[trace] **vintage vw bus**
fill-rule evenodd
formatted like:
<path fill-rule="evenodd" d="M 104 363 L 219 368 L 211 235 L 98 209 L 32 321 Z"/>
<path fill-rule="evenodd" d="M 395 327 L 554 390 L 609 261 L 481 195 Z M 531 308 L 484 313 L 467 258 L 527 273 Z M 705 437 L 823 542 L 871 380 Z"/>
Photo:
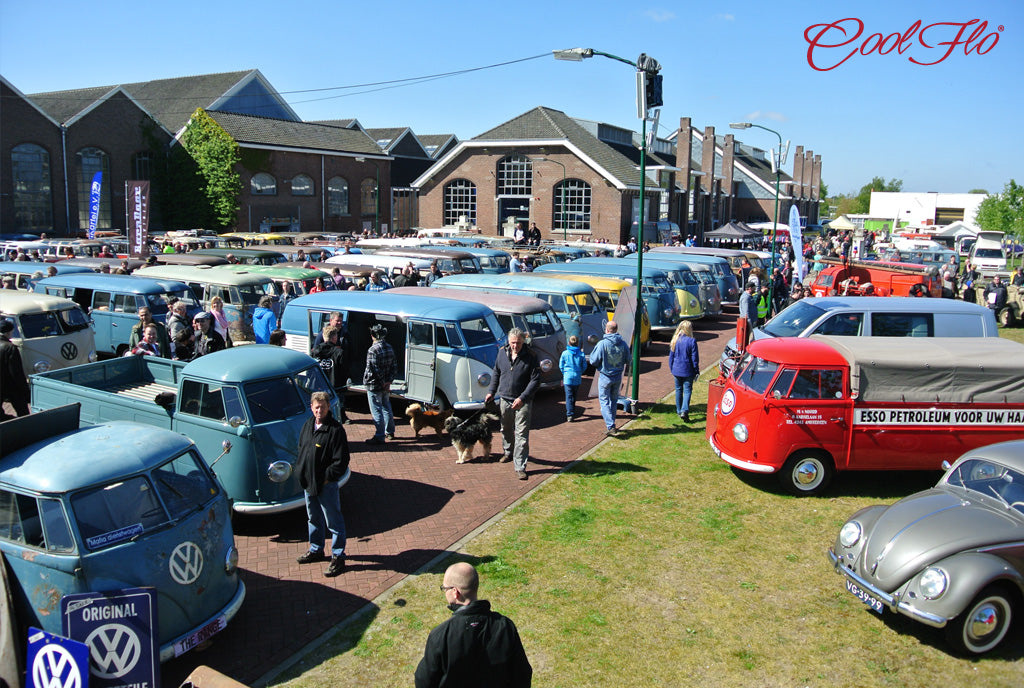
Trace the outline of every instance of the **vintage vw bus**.
<path fill-rule="evenodd" d="M 227 496 L 191 440 L 181 434 L 135 423 L 115 422 L 79 428 L 78 405 L 70 405 L 0 423 L 0 566 L 7 562 L 17 626 L 24 631 L 31 626 L 62 635 L 61 597 L 76 593 L 113 591 L 131 588 L 156 588 L 159 658 L 165 662 L 219 631 L 235 616 L 245 598 L 245 587 L 239 577 Z"/>
<path fill-rule="evenodd" d="M 0 316 L 14 322 L 14 329 L 10 336 L 13 344 L 19 349 L 24 372 L 28 375 L 78 365 L 97 360 L 97 353 L 94 334 L 87 314 L 76 304 L 68 299 L 37 293 L 6 290 L 0 290 Z"/>
<path fill-rule="evenodd" d="M 493 310 L 480 303 L 459 302 L 443 298 L 386 292 L 337 291 L 317 293 L 297 298 L 288 303 L 282 318 L 282 328 L 287 334 L 287 347 L 306 354 L 334 311 L 342 314 L 351 346 L 347 378 L 353 381 L 347 386 L 350 391 L 366 390 L 362 384 L 367 352 L 371 344 L 370 327 L 379 323 L 387 329 L 386 341 L 394 348 L 398 370 L 391 389 L 392 396 L 462 410 L 481 409 L 489 386 L 498 346 L 505 334 Z"/>

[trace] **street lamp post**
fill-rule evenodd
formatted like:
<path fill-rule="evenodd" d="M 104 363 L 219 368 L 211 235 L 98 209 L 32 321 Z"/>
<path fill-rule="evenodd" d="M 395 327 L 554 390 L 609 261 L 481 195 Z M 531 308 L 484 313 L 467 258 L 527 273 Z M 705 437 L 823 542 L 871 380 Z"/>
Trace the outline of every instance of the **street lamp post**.
<path fill-rule="evenodd" d="M 772 232 L 772 241 L 770 249 L 770 271 L 768 276 L 769 294 L 769 314 L 774 303 L 774 281 L 773 276 L 775 265 L 775 251 L 777 243 L 777 233 L 779 202 L 779 193 L 781 169 L 782 143 L 782 138 L 780 133 L 770 128 L 755 123 L 745 122 L 730 123 L 730 128 L 741 130 L 756 127 L 773 133 L 778 137 L 779 143 L 778 155 L 780 156 L 778 160 L 773 162 L 776 179 L 775 187 L 774 218 Z"/>
<path fill-rule="evenodd" d="M 655 103 L 648 102 L 646 92 L 648 80 L 657 84 L 660 99 L 660 77 L 656 73 L 661 70 L 658 62 L 642 53 L 636 62 L 615 55 L 589 48 L 573 48 L 553 51 L 555 59 L 570 61 L 578 61 L 598 55 L 627 64 L 635 68 L 638 74 L 644 77 L 642 81 L 638 78 L 638 84 L 643 84 L 638 89 L 638 110 L 642 123 L 642 131 L 640 155 L 640 181 L 638 217 L 636 298 L 632 344 L 633 361 L 632 390 L 632 399 L 639 400 L 640 351 L 640 337 L 642 318 L 642 304 L 641 295 L 643 268 L 644 225 L 646 168 L 647 110 L 651 107 L 661 105 L 660 101 Z"/>
<path fill-rule="evenodd" d="M 380 169 L 378 164 L 376 161 L 370 160 L 371 164 L 375 167 L 376 173 L 375 204 L 374 225 L 374 235 L 379 236 L 380 199 Z M 356 162 L 364 163 L 368 161 L 366 157 L 355 157 Z"/>
<path fill-rule="evenodd" d="M 563 177 L 561 189 L 561 208 L 560 217 L 563 227 L 563 240 L 567 242 L 567 227 L 565 201 L 566 171 L 566 166 L 561 162 L 544 157 L 539 157 L 532 159 L 535 161 L 541 161 L 553 163 L 559 165 L 562 169 L 563 173 Z"/>

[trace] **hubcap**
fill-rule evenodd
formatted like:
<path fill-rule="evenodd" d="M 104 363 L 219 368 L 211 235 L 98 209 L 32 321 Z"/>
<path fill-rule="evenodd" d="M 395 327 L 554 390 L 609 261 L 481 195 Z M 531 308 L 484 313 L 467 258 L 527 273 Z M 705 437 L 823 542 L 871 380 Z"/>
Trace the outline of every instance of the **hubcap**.
<path fill-rule="evenodd" d="M 805 486 L 815 483 L 819 477 L 819 470 L 817 466 L 814 462 L 809 461 L 800 463 L 795 473 L 795 478 L 798 484 Z"/>
<path fill-rule="evenodd" d="M 994 632 L 997 629 L 999 621 L 998 611 L 994 605 L 990 604 L 986 604 L 977 608 L 971 619 L 968 631 L 973 638 L 982 639 Z"/>

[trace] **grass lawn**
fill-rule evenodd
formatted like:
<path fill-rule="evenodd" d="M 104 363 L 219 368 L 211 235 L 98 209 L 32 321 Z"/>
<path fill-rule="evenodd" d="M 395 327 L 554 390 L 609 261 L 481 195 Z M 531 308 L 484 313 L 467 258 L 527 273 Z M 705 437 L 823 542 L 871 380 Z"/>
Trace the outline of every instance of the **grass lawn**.
<path fill-rule="evenodd" d="M 999 651 L 979 660 L 949 655 L 940 632 L 892 615 L 876 616 L 845 590 L 843 579 L 832 571 L 825 552 L 848 515 L 864 505 L 890 502 L 935 483 L 938 473 L 874 473 L 837 476 L 826 495 L 816 498 L 789 497 L 773 481 L 737 474 L 710 451 L 700 422 L 685 430 L 668 404 L 661 404 L 632 424 L 622 439 L 613 439 L 529 496 L 433 571 L 412 577 L 380 601 L 372 619 L 350 625 L 276 681 L 292 686 L 409 686 L 429 630 L 449 615 L 438 587 L 445 565 L 459 558 L 473 562 L 481 572 L 481 596 L 517 623 L 534 670 L 535 687 L 764 686 L 1019 686 L 1024 684 L 1024 647 L 1020 622 Z M 698 383 L 694 388 L 695 418 L 702 421 L 707 385 Z M 1024 330 L 1007 331 L 1020 341 Z"/>

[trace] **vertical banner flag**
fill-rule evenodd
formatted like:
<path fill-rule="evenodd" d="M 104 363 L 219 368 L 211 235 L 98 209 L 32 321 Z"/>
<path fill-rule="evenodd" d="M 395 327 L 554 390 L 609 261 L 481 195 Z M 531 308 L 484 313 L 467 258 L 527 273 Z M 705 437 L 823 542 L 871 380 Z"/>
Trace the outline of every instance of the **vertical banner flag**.
<path fill-rule="evenodd" d="M 127 216 L 129 247 L 129 256 L 144 258 L 148 255 L 148 232 L 150 181 L 126 181 Z"/>
<path fill-rule="evenodd" d="M 789 220 L 789 224 L 790 242 L 794 252 L 794 274 L 799 276 L 801 284 L 806 277 L 802 243 L 802 230 L 800 224 L 800 216 L 797 207 L 794 205 L 790 207 Z"/>
<path fill-rule="evenodd" d="M 102 171 L 97 171 L 94 176 L 91 184 L 90 201 L 89 224 L 87 237 L 91 240 L 95 238 L 95 233 L 97 225 L 100 206 L 102 179 Z"/>

